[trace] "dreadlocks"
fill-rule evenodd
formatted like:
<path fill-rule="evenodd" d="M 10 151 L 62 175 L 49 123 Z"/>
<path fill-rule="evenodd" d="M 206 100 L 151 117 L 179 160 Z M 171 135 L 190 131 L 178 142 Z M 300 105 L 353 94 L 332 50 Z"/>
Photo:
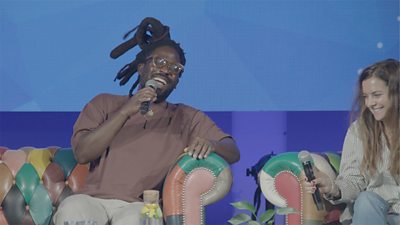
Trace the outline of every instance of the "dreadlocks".
<path fill-rule="evenodd" d="M 180 57 L 181 64 L 185 65 L 186 61 L 183 49 L 180 46 L 180 45 L 170 38 L 169 27 L 164 25 L 158 20 L 154 18 L 148 17 L 143 19 L 140 24 L 130 31 L 123 36 L 125 40 L 132 32 L 136 30 L 135 34 L 132 38 L 121 44 L 112 50 L 110 54 L 111 58 L 115 59 L 119 57 L 137 45 L 141 48 L 141 51 L 138 53 L 133 61 L 125 65 L 117 74 L 114 81 L 119 80 L 120 86 L 125 85 L 129 80 L 137 71 L 138 65 L 141 63 L 145 63 L 146 58 L 157 48 L 163 46 L 167 46 L 171 47 L 177 51 Z M 139 76 L 134 83 L 129 91 L 129 95 L 131 96 L 135 88 L 136 88 L 140 81 Z"/>

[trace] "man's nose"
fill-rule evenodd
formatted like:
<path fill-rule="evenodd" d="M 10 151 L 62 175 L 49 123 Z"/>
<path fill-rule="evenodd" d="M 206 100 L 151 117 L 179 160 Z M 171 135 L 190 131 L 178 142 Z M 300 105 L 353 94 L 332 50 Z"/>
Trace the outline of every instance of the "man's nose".
<path fill-rule="evenodd" d="M 160 71 L 164 73 L 169 73 L 169 70 L 167 65 L 160 67 Z"/>

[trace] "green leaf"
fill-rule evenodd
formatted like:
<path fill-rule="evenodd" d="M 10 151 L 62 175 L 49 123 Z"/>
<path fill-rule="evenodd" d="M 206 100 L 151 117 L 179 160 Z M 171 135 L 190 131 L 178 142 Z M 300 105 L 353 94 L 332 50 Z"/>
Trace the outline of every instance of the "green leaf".
<path fill-rule="evenodd" d="M 262 214 L 261 215 L 259 218 L 259 220 L 261 223 L 262 224 L 266 223 L 268 221 L 274 216 L 275 212 L 273 209 L 270 209 L 268 210 Z"/>
<path fill-rule="evenodd" d="M 242 213 L 243 214 L 239 214 L 233 217 L 229 220 L 227 221 L 233 225 L 236 225 L 241 224 L 247 222 L 251 220 L 251 217 L 249 215 Z"/>
<path fill-rule="evenodd" d="M 255 221 L 251 220 L 253 221 L 249 221 L 248 224 L 249 225 L 261 225 L 259 222 Z"/>
<path fill-rule="evenodd" d="M 296 209 L 287 207 L 283 207 L 285 208 L 278 208 L 275 210 L 276 214 L 280 215 L 284 215 L 293 214 L 293 213 L 298 214 L 298 211 Z"/>
<path fill-rule="evenodd" d="M 255 209 L 253 205 L 248 202 L 244 201 L 241 201 L 237 202 L 231 203 L 235 208 L 243 210 L 247 210 L 251 212 L 253 214 L 255 214 L 256 209 Z"/>
<path fill-rule="evenodd" d="M 268 221 L 267 225 L 273 225 L 274 221 L 274 219 L 273 219 L 269 221 Z"/>

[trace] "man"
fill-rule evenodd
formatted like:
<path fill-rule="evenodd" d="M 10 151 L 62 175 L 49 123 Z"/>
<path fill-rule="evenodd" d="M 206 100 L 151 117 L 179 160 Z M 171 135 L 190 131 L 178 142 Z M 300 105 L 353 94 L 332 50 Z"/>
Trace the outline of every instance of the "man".
<path fill-rule="evenodd" d="M 139 218 L 140 210 L 143 205 L 140 198 L 145 189 L 159 189 L 169 169 L 174 163 L 178 156 L 184 152 L 195 158 L 206 158 L 211 152 L 215 152 L 225 159 L 228 163 L 233 163 L 239 160 L 240 155 L 236 145 L 232 138 L 220 130 L 210 118 L 200 111 L 184 104 L 171 104 L 165 100 L 176 87 L 182 74 L 186 60 L 183 51 L 179 45 L 169 38 L 169 29 L 153 18 L 146 18 L 139 26 L 134 38 L 136 42 L 131 47 L 139 43 L 142 49 L 137 55 L 135 60 L 120 71 L 117 77 L 125 82 L 137 71 L 139 76 L 131 90 L 129 96 L 120 96 L 108 94 L 101 94 L 97 96 L 86 105 L 75 124 L 72 140 L 72 145 L 75 156 L 79 163 L 90 163 L 89 173 L 85 186 L 80 194 L 74 195 L 64 200 L 60 205 L 54 219 L 56 225 L 87 224 L 94 224 L 98 225 L 109 224 L 116 225 L 139 224 Z M 155 87 L 145 86 L 150 79 L 156 83 Z M 151 109 L 146 113 L 146 102 L 151 102 Z M 131 94 L 139 82 L 139 89 L 135 94 Z M 146 34 L 146 29 L 150 29 L 151 37 Z M 127 51 L 125 47 L 119 54 Z"/>

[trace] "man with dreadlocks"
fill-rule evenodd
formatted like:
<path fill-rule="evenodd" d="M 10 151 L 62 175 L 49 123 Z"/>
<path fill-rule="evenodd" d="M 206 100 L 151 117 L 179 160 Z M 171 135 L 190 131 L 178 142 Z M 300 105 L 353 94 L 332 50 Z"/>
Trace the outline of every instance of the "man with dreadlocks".
<path fill-rule="evenodd" d="M 184 153 L 199 159 L 207 157 L 211 152 L 215 152 L 225 159 L 228 163 L 233 163 L 239 160 L 240 156 L 238 149 L 233 139 L 218 128 L 213 121 L 202 112 L 184 104 L 172 104 L 166 101 L 171 92 L 175 89 L 183 72 L 186 59 L 183 51 L 179 44 L 170 39 L 169 28 L 153 18 L 145 18 L 140 25 L 126 35 L 137 29 L 133 38 L 120 45 L 111 52 L 111 57 L 116 58 L 137 45 L 142 49 L 136 56 L 135 60 L 123 67 L 117 75 L 116 79 L 121 80 L 120 85 L 126 84 L 133 74 L 138 73 L 138 80 L 133 84 L 128 96 L 120 96 L 108 94 L 100 94 L 90 101 L 86 106 L 75 123 L 71 142 L 75 156 L 79 163 L 91 163 L 85 186 L 80 193 L 66 198 L 60 205 L 53 219 L 56 225 L 94 224 L 98 225 L 109 224 L 116 225 L 139 224 L 139 214 L 143 204 L 140 197 L 145 189 L 159 189 L 169 169 L 180 154 Z M 151 102 L 151 110 L 147 110 L 147 102 Z M 138 84 L 139 90 L 133 93 Z M 147 85 L 150 80 L 153 85 Z"/>

